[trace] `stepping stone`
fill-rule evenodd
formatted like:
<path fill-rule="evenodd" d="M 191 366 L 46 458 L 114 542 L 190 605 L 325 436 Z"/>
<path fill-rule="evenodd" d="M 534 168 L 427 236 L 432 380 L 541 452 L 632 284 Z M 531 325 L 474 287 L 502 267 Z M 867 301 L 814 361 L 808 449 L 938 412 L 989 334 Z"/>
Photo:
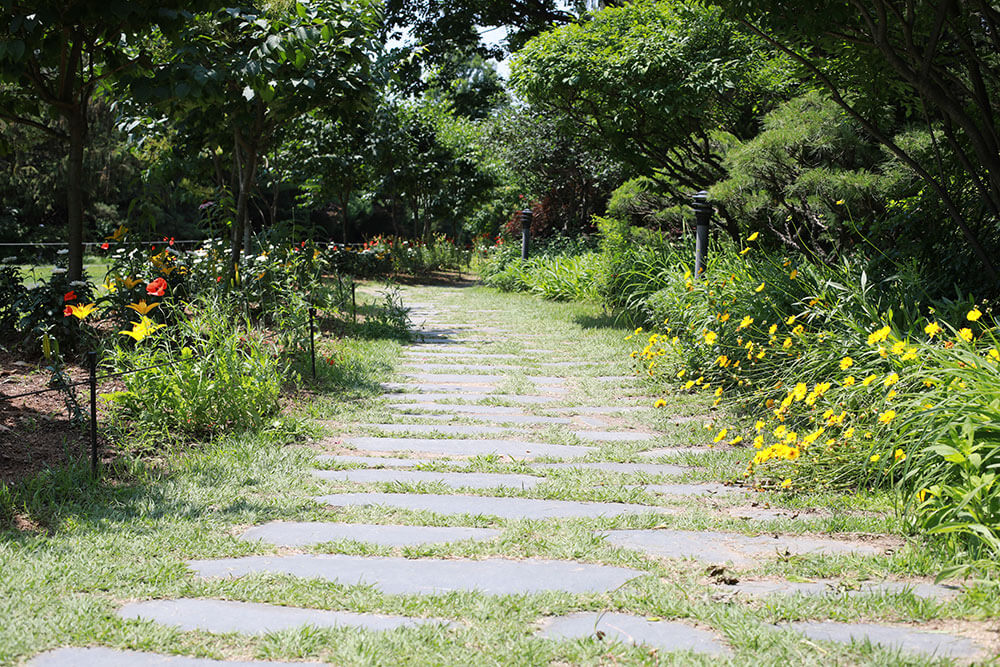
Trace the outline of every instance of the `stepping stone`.
<path fill-rule="evenodd" d="M 349 627 L 375 631 L 382 631 L 431 623 L 446 623 L 446 621 L 341 611 L 318 610 L 265 604 L 206 599 L 177 599 L 173 600 L 156 600 L 126 604 L 117 613 L 124 619 L 145 620 L 164 625 L 175 626 L 184 631 L 198 630 L 215 633 L 263 634 L 307 626 L 322 628 Z"/>
<path fill-rule="evenodd" d="M 579 612 L 565 616 L 546 619 L 541 622 L 541 631 L 536 635 L 548 639 L 575 639 L 598 638 L 602 641 L 610 640 L 635 645 L 647 645 L 667 651 L 689 651 L 706 654 L 722 655 L 731 653 L 715 634 L 680 622 L 651 621 L 644 617 L 621 613 Z"/>
<path fill-rule="evenodd" d="M 406 372 L 399 375 L 412 378 L 421 382 L 439 383 L 466 384 L 492 384 L 509 378 L 502 375 L 472 374 L 432 373 Z M 526 376 L 527 380 L 535 384 L 548 385 L 562 385 L 566 378 L 540 376 Z"/>
<path fill-rule="evenodd" d="M 389 395 L 418 394 L 440 392 L 449 392 L 451 400 L 481 400 L 480 396 L 490 396 L 499 398 L 507 396 L 525 398 L 530 399 L 522 402 L 531 402 L 531 396 L 496 394 L 485 394 L 497 388 L 495 383 L 485 384 L 459 384 L 424 382 L 414 382 L 412 383 L 380 383 L 382 388 L 390 392 L 402 392 L 402 394 L 391 394 Z M 559 395 L 566 395 L 569 391 L 566 387 L 546 386 L 542 388 L 544 394 Z M 422 396 L 411 396 L 410 400 L 424 397 Z M 547 399 L 553 397 L 543 396 Z"/>
<path fill-rule="evenodd" d="M 520 355 L 505 353 L 468 353 L 445 351 L 415 351 L 408 349 L 403 351 L 403 356 L 407 358 L 417 358 L 436 359 L 442 357 L 477 359 L 510 359 L 519 358 Z"/>
<path fill-rule="evenodd" d="M 676 475 L 685 473 L 689 468 L 682 466 L 670 464 L 630 463 L 601 462 L 571 462 L 567 463 L 542 463 L 534 464 L 532 468 L 541 469 L 576 469 L 597 470 L 625 474 L 632 474 L 641 473 L 653 475 Z"/>
<path fill-rule="evenodd" d="M 645 485 L 636 488 L 641 488 L 648 492 L 657 494 L 681 496 L 691 496 L 726 495 L 734 492 L 734 488 L 717 483 L 711 482 L 709 483 L 681 484 L 663 484 Z"/>
<path fill-rule="evenodd" d="M 310 471 L 314 476 L 330 481 L 343 481 L 357 483 L 440 483 L 453 488 L 532 488 L 542 481 L 537 477 L 520 474 L 474 473 L 463 473 L 383 469 L 351 469 L 338 471 L 320 470 Z"/>
<path fill-rule="evenodd" d="M 636 375 L 611 375 L 607 376 L 596 376 L 586 378 L 588 379 L 592 379 L 601 381 L 614 382 L 630 381 L 638 379 Z"/>
<path fill-rule="evenodd" d="M 960 587 L 922 582 L 872 581 L 846 583 L 834 580 L 819 580 L 804 582 L 796 582 L 777 580 L 741 581 L 734 585 L 722 585 L 717 587 L 721 590 L 738 592 L 752 597 L 764 597 L 772 595 L 791 595 L 798 594 L 810 596 L 842 596 L 853 597 L 863 595 L 896 594 L 909 593 L 917 597 L 942 600 L 954 598 L 962 591 Z"/>
<path fill-rule="evenodd" d="M 584 361 L 562 361 L 558 362 L 544 362 L 539 365 L 545 367 L 560 368 L 575 367 L 584 367 L 602 365 L 602 362 Z"/>
<path fill-rule="evenodd" d="M 601 428 L 606 426 L 605 420 L 595 417 L 579 417 L 578 421 L 588 426 L 596 428 Z"/>
<path fill-rule="evenodd" d="M 637 453 L 637 456 L 644 458 L 654 458 L 662 456 L 669 456 L 687 454 L 705 454 L 718 451 L 726 451 L 733 448 L 727 447 L 721 447 L 717 446 L 713 448 L 706 446 L 696 447 L 666 447 L 649 450 Z"/>
<path fill-rule="evenodd" d="M 586 415 L 594 415 L 641 412 L 650 409 L 643 406 L 577 406 L 571 407 L 559 408 L 559 411 L 571 414 Z"/>
<path fill-rule="evenodd" d="M 505 433 L 509 433 L 512 429 L 508 427 L 486 426 L 455 424 L 358 424 L 357 426 L 362 428 L 373 429 L 389 433 L 434 433 L 454 435 L 475 435 Z"/>
<path fill-rule="evenodd" d="M 897 650 L 907 654 L 959 658 L 971 658 L 980 654 L 980 647 L 970 639 L 952 634 L 923 631 L 906 626 L 897 626 L 866 623 L 845 623 L 830 621 L 809 621 L 783 624 L 777 627 L 792 629 L 815 641 L 830 641 L 844 644 L 870 642 L 892 650 Z"/>
<path fill-rule="evenodd" d="M 419 363 L 410 362 L 402 364 L 402 368 L 437 373 L 445 372 L 454 373 L 461 373 L 467 371 L 487 372 L 492 371 L 519 371 L 524 370 L 524 366 L 505 365 L 468 364 L 450 363 Z M 498 375 L 504 375 L 501 373 L 495 373 Z"/>
<path fill-rule="evenodd" d="M 484 528 L 354 524 L 325 522 L 286 522 L 276 521 L 248 529 L 239 538 L 248 541 L 261 541 L 278 546 L 295 547 L 347 540 L 379 545 L 396 547 L 455 542 L 466 540 L 487 540 L 499 536 L 502 531 Z"/>
<path fill-rule="evenodd" d="M 411 467 L 434 463 L 444 463 L 457 466 L 468 466 L 470 461 L 462 459 L 427 459 L 380 457 L 370 456 L 337 455 L 321 454 L 316 457 L 316 461 L 327 461 L 348 464 L 359 464 L 367 466 Z"/>
<path fill-rule="evenodd" d="M 738 565 L 752 565 L 758 557 L 776 556 L 787 551 L 794 554 L 842 554 L 879 555 L 882 551 L 872 545 L 839 541 L 830 538 L 768 535 L 755 536 L 707 531 L 663 530 L 614 530 L 603 534 L 606 540 L 614 545 L 641 551 L 653 556 L 672 558 L 692 558 L 713 563 L 728 562 Z"/>
<path fill-rule="evenodd" d="M 450 352 L 477 353 L 476 349 L 471 347 L 450 343 L 419 343 L 410 346 L 408 349 L 412 351 L 427 352 L 438 352 L 445 351 Z"/>
<path fill-rule="evenodd" d="M 413 451 L 449 455 L 471 456 L 492 454 L 508 456 L 512 458 L 535 458 L 541 456 L 563 457 L 561 458 L 584 456 L 592 452 L 592 448 L 579 446 L 527 442 L 518 440 L 439 439 L 354 437 L 343 439 L 344 444 L 368 451 Z"/>
<path fill-rule="evenodd" d="M 647 433 L 612 431 L 575 431 L 574 433 L 578 438 L 594 441 L 619 442 L 636 442 L 651 439 L 656 436 Z"/>
<path fill-rule="evenodd" d="M 794 519 L 801 516 L 807 518 L 819 516 L 809 510 L 757 507 L 738 507 L 734 508 L 726 508 L 725 513 L 737 519 L 767 521 L 785 519 Z"/>
<path fill-rule="evenodd" d="M 559 399 L 554 396 L 537 396 L 506 394 L 480 393 L 462 393 L 457 395 L 453 392 L 445 393 L 422 392 L 388 394 L 384 397 L 389 403 L 405 402 L 411 402 L 415 400 L 426 401 L 448 401 L 457 400 L 472 401 L 497 400 L 515 402 L 526 404 L 541 404 L 554 402 Z M 421 385 L 407 385 L 411 387 Z"/>
<path fill-rule="evenodd" d="M 645 572 L 628 568 L 562 561 L 536 559 L 514 560 L 495 558 L 481 560 L 415 559 L 392 557 L 368 557 L 335 554 L 331 555 L 255 556 L 226 559 L 189 561 L 188 565 L 201 577 L 238 577 L 259 573 L 285 574 L 306 578 L 320 578 L 347 586 L 356 585 L 373 586 L 386 594 L 419 595 L 448 593 L 454 591 L 474 591 L 494 595 L 511 595 L 555 590 L 573 593 L 598 593 L 615 589 Z"/>
<path fill-rule="evenodd" d="M 447 412 L 456 415 L 465 415 L 476 418 L 481 417 L 489 417 L 492 422 L 525 423 L 571 424 L 573 420 L 568 418 L 528 415 L 516 407 L 469 405 L 422 403 L 395 404 L 393 408 L 403 414 L 419 414 L 425 411 Z"/>
<path fill-rule="evenodd" d="M 305 665 L 316 665 L 320 663 L 256 661 L 219 661 L 210 659 L 111 649 L 102 647 L 88 647 L 84 648 L 68 647 L 40 654 L 28 663 L 31 667 L 249 667 L 253 666 L 276 667 L 301 667 Z"/>
<path fill-rule="evenodd" d="M 675 514 L 675 510 L 663 507 L 634 504 L 531 499 L 527 498 L 395 493 L 346 493 L 329 495 L 316 498 L 317 502 L 339 507 L 354 506 L 373 506 L 390 507 L 449 515 L 493 516 L 505 519 L 529 519 L 542 520 L 556 518 L 585 517 L 607 517 L 638 514 Z"/>

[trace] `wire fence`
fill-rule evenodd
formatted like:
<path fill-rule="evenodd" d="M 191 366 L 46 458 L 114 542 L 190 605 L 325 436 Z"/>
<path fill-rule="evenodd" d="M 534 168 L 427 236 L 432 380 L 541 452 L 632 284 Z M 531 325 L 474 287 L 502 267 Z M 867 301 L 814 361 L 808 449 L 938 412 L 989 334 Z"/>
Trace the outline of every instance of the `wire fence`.
<path fill-rule="evenodd" d="M 52 392 L 67 392 L 76 406 L 75 392 L 69 391 L 79 386 L 88 385 L 90 397 L 89 412 L 89 432 L 92 476 L 96 481 L 99 477 L 99 457 L 97 433 L 98 426 L 97 413 L 97 387 L 99 382 L 137 373 L 169 367 L 174 367 L 196 361 L 199 357 L 193 356 L 155 365 L 98 375 L 97 370 L 98 363 L 97 352 L 87 352 L 88 376 L 86 380 L 68 381 L 61 379 L 57 385 L 37 390 L 10 395 L 0 392 L 0 402 L 29 397 Z M 315 320 L 318 312 L 315 307 L 309 307 L 308 312 L 308 322 L 297 326 L 285 328 L 286 331 L 295 331 L 309 326 L 309 350 L 312 378 L 316 379 L 315 337 L 316 329 Z"/>

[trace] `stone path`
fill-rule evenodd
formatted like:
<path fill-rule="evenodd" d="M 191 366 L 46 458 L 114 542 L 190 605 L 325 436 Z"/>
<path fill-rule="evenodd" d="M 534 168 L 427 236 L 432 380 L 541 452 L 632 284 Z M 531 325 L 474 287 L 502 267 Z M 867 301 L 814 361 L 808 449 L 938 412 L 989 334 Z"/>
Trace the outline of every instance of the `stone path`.
<path fill-rule="evenodd" d="M 447 613 L 359 613 L 346 602 L 366 591 L 424 601 L 447 595 L 496 596 L 561 595 L 519 626 L 521 641 L 597 645 L 600 651 L 638 646 L 637 662 L 647 662 L 652 652 L 702 655 L 704 660 L 752 659 L 738 644 L 744 634 L 684 615 L 701 597 L 723 596 L 731 605 L 812 596 L 874 599 L 889 595 L 943 601 L 961 596 L 961 590 L 921 581 L 843 581 L 833 576 L 813 580 L 781 575 L 798 558 L 832 559 L 824 571 L 836 572 L 836 558 L 875 561 L 887 556 L 886 543 L 839 535 L 789 534 L 767 529 L 769 521 L 787 520 L 792 510 L 744 507 L 753 491 L 725 484 L 717 462 L 730 450 L 703 442 L 673 443 L 648 420 L 653 400 L 621 363 L 561 359 L 537 331 L 519 331 L 500 309 L 459 310 L 448 305 L 447 291 L 438 292 L 437 303 L 414 306 L 414 321 L 424 322 L 377 405 L 383 415 L 345 426 L 327 424 L 338 432 L 317 444 L 316 469 L 302 472 L 302 501 L 320 519 L 277 520 L 233 532 L 255 555 L 189 560 L 189 575 L 202 583 L 248 581 L 248 591 L 266 581 L 304 581 L 323 589 L 323 609 L 199 597 L 133 601 L 118 607 L 120 618 L 190 631 L 252 635 L 299 628 L 353 628 L 361 632 L 415 632 L 431 625 L 441 633 L 466 632 L 458 643 L 469 643 L 476 627 L 467 618 Z M 869 643 L 921 657 L 982 658 L 983 646 L 965 636 L 870 622 L 846 623 L 819 619 L 760 624 L 761 631 L 796 642 Z M 34 665 L 147 665 L 284 664 L 228 662 L 86 648 L 64 649 L 37 656 Z M 732 529 L 696 531 L 686 522 L 697 512 Z M 685 455 L 716 461 L 716 467 L 657 462 L 655 458 Z M 664 605 L 664 617 L 650 615 L 652 589 L 677 597 Z M 668 420 L 675 429 L 706 419 L 705 415 Z M 705 582 L 706 564 L 712 572 L 737 574 Z M 539 557 L 539 542 L 560 556 Z M 412 603 L 393 605 L 397 609 L 420 609 Z M 572 665 L 572 656 L 555 661 Z"/>

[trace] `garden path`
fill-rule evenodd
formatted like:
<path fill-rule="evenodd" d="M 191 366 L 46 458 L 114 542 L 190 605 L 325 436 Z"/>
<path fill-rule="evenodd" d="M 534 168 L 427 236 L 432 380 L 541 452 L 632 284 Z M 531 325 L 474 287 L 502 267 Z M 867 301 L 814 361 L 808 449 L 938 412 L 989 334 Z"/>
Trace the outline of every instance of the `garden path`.
<path fill-rule="evenodd" d="M 892 605 L 944 604 L 961 592 L 923 580 L 851 579 L 863 564 L 886 558 L 898 545 L 891 540 L 835 528 L 865 523 L 802 509 L 770 507 L 774 499 L 727 483 L 738 476 L 746 451 L 711 446 L 702 427 L 706 408 L 679 397 L 667 409 L 653 410 L 654 396 L 629 369 L 619 343 L 621 332 L 606 324 L 555 336 L 539 313 L 514 318 L 503 308 L 469 307 L 475 301 L 457 289 L 409 289 L 416 336 L 377 407 L 351 423 L 329 422 L 335 435 L 319 443 L 322 452 L 304 481 L 326 490 L 312 497 L 325 511 L 324 521 L 276 521 L 252 527 L 240 536 L 261 548 L 257 555 L 188 561 L 189 568 L 201 578 L 303 577 L 329 593 L 320 609 L 197 598 L 135 602 L 120 609 L 120 616 L 206 632 L 260 634 L 305 626 L 355 628 L 382 633 L 406 633 L 414 641 L 475 646 L 478 618 L 468 609 L 509 595 L 486 616 L 506 615 L 511 642 L 561 643 L 566 652 L 506 655 L 502 646 L 479 646 L 495 662 L 642 662 L 676 652 L 677 660 L 717 664 L 727 658 L 738 664 L 756 651 L 777 653 L 776 646 L 827 646 L 816 654 L 850 662 L 901 653 L 911 659 L 975 659 L 984 649 L 971 636 L 896 622 L 842 622 L 842 618 L 900 617 Z M 36 658 L 34 665 L 147 664 L 208 665 L 216 662 L 96 649 L 61 650 Z M 761 599 L 797 622 L 760 623 L 751 633 L 736 620 L 739 607 L 760 609 Z M 402 599 L 378 612 L 354 612 L 347 601 L 358 586 L 375 592 L 378 600 Z M 440 662 L 455 660 L 442 648 Z"/>

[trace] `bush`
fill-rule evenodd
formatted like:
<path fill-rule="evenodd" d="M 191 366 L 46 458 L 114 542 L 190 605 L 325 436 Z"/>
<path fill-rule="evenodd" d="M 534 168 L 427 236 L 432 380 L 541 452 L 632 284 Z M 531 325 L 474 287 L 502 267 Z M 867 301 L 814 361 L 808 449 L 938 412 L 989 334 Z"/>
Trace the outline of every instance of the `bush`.
<path fill-rule="evenodd" d="M 206 298 L 190 304 L 191 317 L 177 320 L 177 328 L 168 336 L 154 336 L 131 345 L 115 346 L 108 363 L 112 371 L 125 373 L 139 369 L 150 369 L 121 376 L 126 389 L 105 396 L 117 408 L 120 417 L 127 418 L 136 427 L 153 429 L 162 433 L 176 433 L 195 436 L 215 433 L 223 430 L 238 431 L 260 427 L 278 411 L 280 389 L 289 370 L 279 360 L 276 348 L 267 342 L 262 332 L 253 328 L 249 320 L 237 318 L 218 303 Z"/>

